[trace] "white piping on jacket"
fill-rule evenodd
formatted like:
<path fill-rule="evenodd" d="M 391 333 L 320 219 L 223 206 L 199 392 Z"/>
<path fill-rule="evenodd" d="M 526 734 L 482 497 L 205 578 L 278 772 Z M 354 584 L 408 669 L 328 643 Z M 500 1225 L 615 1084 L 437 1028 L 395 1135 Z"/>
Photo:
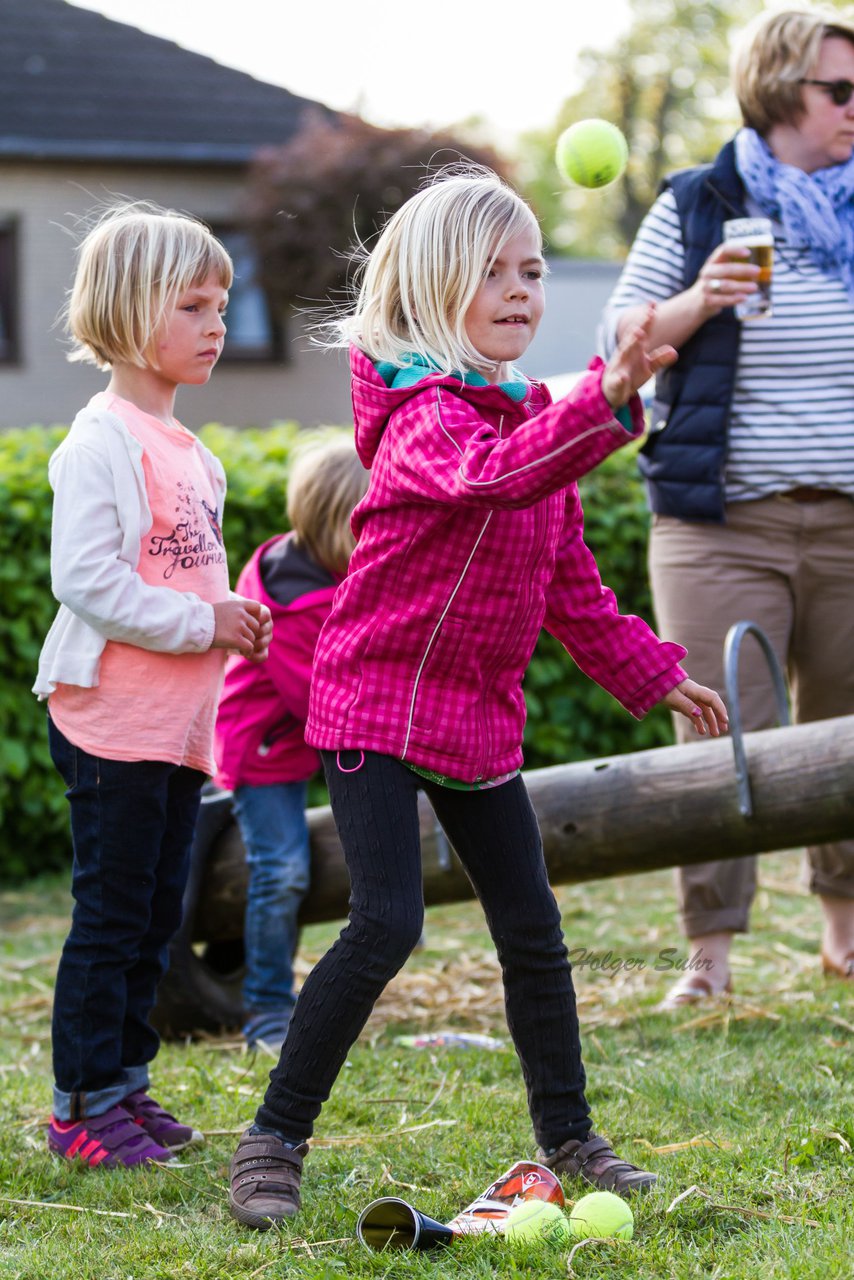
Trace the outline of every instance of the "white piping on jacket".
<path fill-rule="evenodd" d="M 405 739 L 401 759 L 405 758 L 411 734 L 414 715 L 414 709 L 423 669 L 425 665 L 443 621 L 463 581 L 494 512 L 490 510 L 486 518 L 468 558 L 431 635 L 416 674 L 410 706 Z"/>
<path fill-rule="evenodd" d="M 431 635 L 417 672 L 412 696 L 402 757 L 405 757 L 411 735 L 414 710 L 422 672 L 438 632 L 447 613 L 461 585 L 494 512 L 490 510 L 459 578 Z M 461 455 L 461 448 L 445 428 L 441 418 L 440 388 L 437 387 L 437 416 L 441 428 Z M 499 418 L 498 435 L 502 438 L 504 415 Z"/>
<path fill-rule="evenodd" d="M 458 473 L 466 484 L 472 487 L 486 487 L 499 484 L 533 467 L 548 462 L 565 451 L 578 445 L 595 433 L 602 430 L 614 430 L 614 427 L 631 439 L 631 433 L 627 432 L 615 417 L 608 422 L 594 425 L 578 436 L 571 439 L 551 452 L 500 476 L 490 480 L 477 480 L 468 478 L 460 465 Z M 441 411 L 441 388 L 436 386 L 437 414 L 440 428 L 461 455 L 463 451 L 443 423 Z M 503 416 L 499 425 L 500 436 Z"/>

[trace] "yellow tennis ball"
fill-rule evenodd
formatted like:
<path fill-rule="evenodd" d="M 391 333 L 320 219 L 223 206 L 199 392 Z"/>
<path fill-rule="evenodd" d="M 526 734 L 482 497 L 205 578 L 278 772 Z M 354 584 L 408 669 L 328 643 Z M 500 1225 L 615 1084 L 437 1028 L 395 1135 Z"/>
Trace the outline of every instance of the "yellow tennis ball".
<path fill-rule="evenodd" d="M 565 1215 L 557 1204 L 536 1199 L 524 1201 L 512 1209 L 506 1219 L 504 1234 L 506 1239 L 512 1243 L 543 1241 L 556 1244 L 564 1244 L 571 1239 L 569 1223 Z"/>
<path fill-rule="evenodd" d="M 628 158 L 628 146 L 624 135 L 614 124 L 602 119 L 591 118 L 579 121 L 568 127 L 559 137 L 556 148 L 556 163 L 559 170 L 568 180 L 586 188 L 598 188 L 606 186 L 615 181 L 624 172 Z"/>
<path fill-rule="evenodd" d="M 577 1201 L 569 1215 L 569 1230 L 576 1239 L 616 1237 L 628 1240 L 632 1238 L 634 1225 L 633 1213 L 627 1202 L 617 1195 L 607 1191 L 589 1193 Z"/>

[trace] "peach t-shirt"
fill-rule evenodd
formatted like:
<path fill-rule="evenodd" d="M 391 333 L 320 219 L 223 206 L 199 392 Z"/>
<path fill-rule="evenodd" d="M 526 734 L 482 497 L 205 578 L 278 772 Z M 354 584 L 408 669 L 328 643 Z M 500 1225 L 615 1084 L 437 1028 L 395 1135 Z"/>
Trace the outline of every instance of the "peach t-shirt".
<path fill-rule="evenodd" d="M 65 737 L 90 754 L 123 761 L 165 761 L 213 773 L 213 731 L 226 654 L 220 649 L 199 653 L 169 654 L 108 640 L 101 658 L 98 685 L 92 689 L 60 683 L 49 699 L 50 716 Z M 211 604 L 226 599 L 229 592 L 226 556 L 221 536 L 221 513 L 196 437 L 181 425 L 169 426 L 108 392 L 95 399 L 124 422 L 143 449 L 142 463 L 153 525 L 142 539 L 138 573 L 147 584 L 194 594 Z"/>

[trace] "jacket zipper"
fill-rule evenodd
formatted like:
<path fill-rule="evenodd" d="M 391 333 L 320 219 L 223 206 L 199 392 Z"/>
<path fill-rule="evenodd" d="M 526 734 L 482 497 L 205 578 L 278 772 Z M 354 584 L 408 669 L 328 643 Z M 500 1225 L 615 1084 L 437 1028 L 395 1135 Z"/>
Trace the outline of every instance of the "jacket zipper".
<path fill-rule="evenodd" d="M 257 755 L 266 756 L 276 742 L 292 733 L 298 722 L 296 717 L 290 713 L 267 732 L 257 749 Z"/>
<path fill-rule="evenodd" d="M 414 683 L 407 721 L 406 734 L 401 759 L 405 759 L 410 739 L 414 714 L 414 710 L 423 670 L 437 637 L 442 624 L 462 584 L 493 514 L 490 509 L 467 560 L 430 637 L 418 668 Z"/>

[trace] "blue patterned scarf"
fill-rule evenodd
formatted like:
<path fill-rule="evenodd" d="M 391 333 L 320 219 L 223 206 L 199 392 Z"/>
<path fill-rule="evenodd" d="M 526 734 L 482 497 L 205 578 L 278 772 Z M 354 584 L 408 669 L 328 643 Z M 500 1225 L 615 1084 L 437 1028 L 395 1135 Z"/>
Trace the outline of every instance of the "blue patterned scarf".
<path fill-rule="evenodd" d="M 765 215 L 782 223 L 787 242 L 793 246 L 806 246 L 813 261 L 820 270 L 843 281 L 850 301 L 854 304 L 854 156 L 846 163 L 836 164 L 808 173 L 794 166 L 780 162 L 757 132 L 750 128 L 742 128 L 735 136 L 736 167 L 748 192 Z"/>

